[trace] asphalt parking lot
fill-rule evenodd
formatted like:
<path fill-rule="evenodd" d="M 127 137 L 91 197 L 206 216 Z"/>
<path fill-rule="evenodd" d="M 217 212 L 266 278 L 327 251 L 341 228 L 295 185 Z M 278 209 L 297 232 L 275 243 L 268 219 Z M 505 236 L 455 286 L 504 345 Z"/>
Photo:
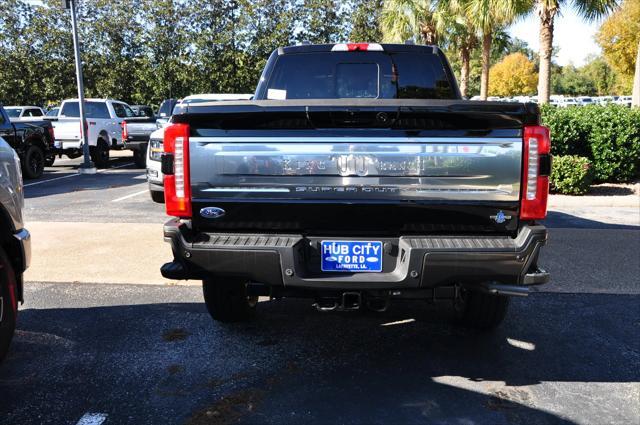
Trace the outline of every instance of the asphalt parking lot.
<path fill-rule="evenodd" d="M 194 285 L 176 285 L 153 275 L 169 252 L 162 242 L 163 207 L 149 200 L 143 170 L 135 168 L 127 153 L 112 160 L 112 167 L 94 176 L 76 176 L 77 160 L 58 161 L 40 180 L 25 182 L 26 220 L 34 229 L 34 267 L 27 277 L 26 302 L 21 308 L 17 333 L 10 354 L 0 368 L 0 424 L 114 424 L 335 423 L 358 424 L 383 423 L 501 424 L 522 423 L 638 423 L 640 413 L 640 213 L 637 207 L 554 211 L 549 214 L 550 241 L 540 261 L 552 274 L 553 282 L 528 298 L 513 299 L 506 321 L 494 334 L 479 334 L 449 325 L 447 304 L 397 303 L 387 313 L 318 313 L 304 300 L 261 301 L 257 321 L 236 326 L 213 323 L 201 302 L 201 289 Z M 76 236 L 91 229 L 99 244 L 85 239 L 75 253 L 63 235 Z M 53 258 L 49 263 L 40 261 L 35 254 Z"/>

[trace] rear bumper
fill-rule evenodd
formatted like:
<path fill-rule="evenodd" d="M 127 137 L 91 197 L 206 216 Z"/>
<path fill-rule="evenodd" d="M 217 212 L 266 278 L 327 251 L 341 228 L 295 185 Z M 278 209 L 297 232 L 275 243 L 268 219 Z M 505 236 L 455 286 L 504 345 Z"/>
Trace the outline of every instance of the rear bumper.
<path fill-rule="evenodd" d="M 126 148 L 126 149 L 135 150 L 143 150 L 146 152 L 147 147 L 149 140 L 149 136 L 139 136 L 141 137 L 137 137 L 131 138 L 126 140 L 124 144 Z"/>
<path fill-rule="evenodd" d="M 384 242 L 383 273 L 323 273 L 319 271 L 318 244 L 323 239 L 345 240 L 350 238 L 306 237 L 301 235 L 265 234 L 195 233 L 184 223 L 174 219 L 164 225 L 164 239 L 172 245 L 174 260 L 160 269 L 164 277 L 171 279 L 201 279 L 213 275 L 225 275 L 242 276 L 252 281 L 274 286 L 294 288 L 337 290 L 416 289 L 455 285 L 477 287 L 489 292 L 500 293 L 505 285 L 518 288 L 546 283 L 550 275 L 537 267 L 538 251 L 546 243 L 547 235 L 546 227 L 539 225 L 523 226 L 516 238 L 500 236 L 417 236 L 365 238 Z"/>

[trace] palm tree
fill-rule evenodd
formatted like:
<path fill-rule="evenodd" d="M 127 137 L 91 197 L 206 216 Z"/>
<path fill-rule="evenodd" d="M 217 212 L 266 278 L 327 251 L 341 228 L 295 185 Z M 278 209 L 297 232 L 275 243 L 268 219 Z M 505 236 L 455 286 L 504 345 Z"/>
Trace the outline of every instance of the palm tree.
<path fill-rule="evenodd" d="M 548 103 L 550 96 L 550 74 L 552 51 L 554 24 L 554 18 L 560 12 L 561 6 L 571 1 L 574 7 L 582 17 L 588 20 L 594 20 L 608 13 L 618 5 L 618 0 L 535 0 L 535 10 L 539 17 L 540 21 L 540 50 L 539 52 L 540 60 L 538 90 L 538 101 L 541 103 Z"/>
<path fill-rule="evenodd" d="M 440 15 L 434 6 L 436 2 L 429 0 L 385 0 L 381 16 L 381 26 L 384 42 L 402 42 L 411 39 L 428 44 L 437 44 L 440 37 L 438 20 Z"/>
<path fill-rule="evenodd" d="M 480 35 L 482 48 L 482 62 L 481 85 L 480 98 L 486 100 L 488 95 L 489 83 L 489 73 L 491 57 L 491 48 L 494 32 L 499 29 L 508 26 L 520 17 L 528 13 L 531 9 L 534 0 L 441 0 L 449 4 L 455 10 L 462 11 L 469 18 L 472 25 Z"/>
<path fill-rule="evenodd" d="M 426 0 L 385 0 L 381 21 L 384 42 L 402 42 L 408 39 L 415 39 L 428 44 L 447 45 L 460 52 L 461 65 L 460 88 L 462 95 L 466 97 L 468 85 L 471 53 L 477 46 L 477 37 L 469 19 L 462 10 L 455 14 L 448 1 Z"/>
<path fill-rule="evenodd" d="M 459 52 L 461 66 L 460 73 L 460 91 L 462 96 L 466 98 L 469 82 L 471 55 L 473 51 L 478 45 L 478 38 L 469 18 L 464 14 L 451 14 L 447 20 L 449 21 L 447 34 L 448 34 L 447 41 L 452 50 Z"/>

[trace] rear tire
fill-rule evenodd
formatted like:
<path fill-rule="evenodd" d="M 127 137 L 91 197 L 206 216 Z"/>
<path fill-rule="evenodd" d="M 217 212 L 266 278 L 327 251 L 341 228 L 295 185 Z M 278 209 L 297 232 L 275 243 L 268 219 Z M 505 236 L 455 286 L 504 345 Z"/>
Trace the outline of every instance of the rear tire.
<path fill-rule="evenodd" d="M 163 204 L 165 203 L 164 192 L 160 191 L 156 191 L 150 190 L 150 194 L 151 198 L 155 203 L 159 203 Z"/>
<path fill-rule="evenodd" d="M 216 277 L 203 280 L 203 293 L 206 306 L 209 313 L 214 320 L 227 323 L 247 321 L 254 317 L 258 300 L 258 296 L 247 296 L 247 290 L 246 280 L 238 278 L 222 277 Z"/>
<path fill-rule="evenodd" d="M 467 327 L 483 330 L 489 330 L 494 329 L 500 325 L 505 318 L 508 308 L 510 298 L 506 296 L 493 295 L 480 292 L 463 290 L 462 299 L 456 303 L 457 322 Z"/>
<path fill-rule="evenodd" d="M 102 139 L 99 139 L 96 146 L 91 148 L 91 158 L 97 168 L 107 168 L 109 164 L 109 160 L 110 156 L 108 144 Z"/>
<path fill-rule="evenodd" d="M 24 155 L 24 161 L 22 165 L 23 173 L 26 178 L 31 179 L 35 179 L 41 177 L 44 171 L 45 163 L 45 157 L 43 151 L 39 146 L 31 145 L 26 151 Z"/>
<path fill-rule="evenodd" d="M 13 267 L 3 249 L 0 247 L 0 340 L 0 362 L 4 358 L 7 353 L 9 346 L 15 331 L 17 315 L 17 302 L 12 304 L 12 299 L 16 299 L 17 295 L 16 290 L 16 276 Z"/>
<path fill-rule="evenodd" d="M 140 149 L 136 149 L 134 150 L 133 151 L 133 157 L 135 165 L 139 168 L 146 168 L 146 156 L 144 151 Z"/>

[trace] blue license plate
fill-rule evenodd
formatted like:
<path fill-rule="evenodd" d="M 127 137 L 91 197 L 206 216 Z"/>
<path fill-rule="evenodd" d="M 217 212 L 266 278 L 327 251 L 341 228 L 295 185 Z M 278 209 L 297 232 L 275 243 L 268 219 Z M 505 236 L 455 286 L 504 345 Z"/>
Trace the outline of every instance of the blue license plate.
<path fill-rule="evenodd" d="M 325 272 L 382 272 L 382 264 L 383 244 L 379 241 L 321 241 L 321 270 Z"/>

